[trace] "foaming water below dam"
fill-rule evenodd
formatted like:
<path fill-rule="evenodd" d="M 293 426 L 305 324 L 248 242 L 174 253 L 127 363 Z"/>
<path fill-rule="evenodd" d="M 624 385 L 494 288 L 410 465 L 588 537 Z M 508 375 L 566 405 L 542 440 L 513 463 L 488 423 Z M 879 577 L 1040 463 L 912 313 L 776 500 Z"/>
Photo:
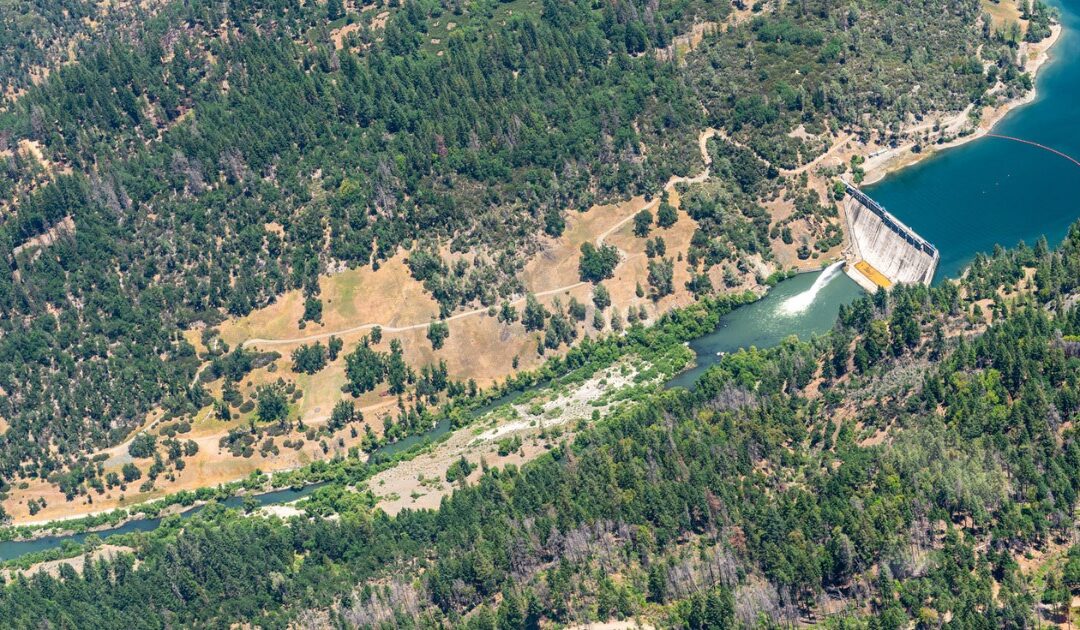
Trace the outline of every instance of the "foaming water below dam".
<path fill-rule="evenodd" d="M 845 263 L 841 261 L 831 265 L 818 275 L 809 289 L 787 298 L 778 305 L 778 314 L 784 316 L 791 316 L 804 313 L 812 305 L 819 292 L 840 273 Z"/>
<path fill-rule="evenodd" d="M 760 300 L 738 308 L 722 317 L 714 331 L 688 343 L 696 355 L 696 366 L 677 375 L 668 383 L 668 387 L 692 387 L 699 376 L 725 354 L 749 347 L 766 348 L 774 346 L 793 335 L 805 340 L 828 331 L 834 326 L 841 305 L 848 304 L 866 293 L 854 281 L 842 272 L 842 263 L 835 263 L 822 272 L 804 273 L 779 283 Z"/>

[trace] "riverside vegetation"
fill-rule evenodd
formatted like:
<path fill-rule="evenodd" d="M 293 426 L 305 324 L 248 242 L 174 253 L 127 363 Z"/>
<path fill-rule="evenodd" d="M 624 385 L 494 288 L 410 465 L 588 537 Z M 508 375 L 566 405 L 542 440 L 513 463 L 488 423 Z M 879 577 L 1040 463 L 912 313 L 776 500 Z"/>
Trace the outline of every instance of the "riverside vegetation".
<path fill-rule="evenodd" d="M 467 304 L 492 305 L 522 292 L 517 273 L 542 233 L 559 233 L 565 208 L 657 190 L 671 174 L 698 171 L 694 139 L 703 127 L 722 128 L 739 146 L 715 140 L 714 194 L 694 198 L 696 255 L 688 263 L 699 273 L 727 259 L 746 270 L 748 253 L 768 255 L 769 217 L 757 201 L 781 193 L 777 167 L 797 167 L 825 149 L 827 142 L 788 135 L 797 126 L 821 134 L 844 125 L 887 129 L 898 117 L 961 109 L 1016 63 L 1005 54 L 985 73 L 976 53 L 996 36 L 981 31 L 978 3 L 842 7 L 823 2 L 759 7 L 758 15 L 673 60 L 660 50 L 695 20 L 724 21 L 731 7 L 691 0 L 653 5 L 635 0 L 593 8 L 587 2 L 441 3 L 428 0 L 388 8 L 382 21 L 358 7 L 330 20 L 326 5 L 291 3 L 166 3 L 131 35 L 91 47 L 77 63 L 62 66 L 0 113 L 5 220 L 0 228 L 0 252 L 11 264 L 1 274 L 0 414 L 8 428 L 0 437 L 0 480 L 49 479 L 79 495 L 103 481 L 84 453 L 122 442 L 156 408 L 165 421 L 188 418 L 214 401 L 196 375 L 205 359 L 179 332 L 266 305 L 286 289 L 301 288 L 308 298 L 304 318 L 319 318 L 318 274 L 340 265 L 378 265 L 401 247 L 412 248 L 411 268 L 448 313 Z M 456 262 L 454 273 L 438 259 L 422 263 L 437 243 L 478 254 Z M 657 285 L 667 292 L 673 259 L 653 263 Z M 338 42 L 330 32 L 356 20 L 366 27 Z M 29 141 L 39 148 L 43 161 L 21 148 Z M 426 35 L 456 25 L 444 40 Z M 707 294 L 712 283 L 695 282 L 695 289 Z"/>
<path fill-rule="evenodd" d="M 686 264 L 703 313 L 716 313 L 743 298 L 711 298 L 710 268 L 749 270 L 752 255 L 769 259 L 796 219 L 817 227 L 799 245 L 800 259 L 838 245 L 833 206 L 802 177 L 781 174 L 811 163 L 843 129 L 886 141 L 902 121 L 962 110 L 1002 79 L 1011 94 L 1031 89 L 1015 50 L 1020 38 L 1044 38 L 1053 12 L 1040 2 L 1024 6 L 1027 32 L 993 29 L 979 2 L 867 3 L 758 3 L 753 8 L 693 0 L 592 2 L 424 0 L 385 4 L 198 1 L 141 8 L 114 39 L 80 43 L 76 62 L 61 64 L 58 52 L 4 59 L 5 84 L 26 90 L 0 111 L 0 252 L 8 262 L 0 277 L 0 491 L 45 478 L 70 500 L 171 475 L 192 454 L 181 433 L 203 409 L 232 416 L 229 386 L 269 357 L 210 342 L 201 353 L 181 332 L 250 313 L 291 288 L 305 292 L 304 322 L 320 319 L 319 276 L 342 266 L 381 265 L 404 248 L 410 271 L 438 301 L 440 318 L 476 304 L 493 310 L 525 292 L 519 276 L 526 257 L 565 228 L 565 209 L 659 191 L 672 174 L 699 172 L 698 134 L 712 127 L 710 179 L 687 192 L 684 207 L 698 226 Z M 291 479 L 334 481 L 307 502 L 308 515 L 281 522 L 212 507 L 190 520 L 123 539 L 135 552 L 50 576 L 18 577 L 0 592 L 0 614 L 14 625 L 123 626 L 258 624 L 518 627 L 642 616 L 664 625 L 703 627 L 830 618 L 896 627 L 914 621 L 1004 625 L 1065 614 L 1077 571 L 1050 564 L 1032 581 L 1017 566 L 1023 553 L 1068 543 L 1075 500 L 1075 311 L 1069 307 L 1078 258 L 1075 232 L 1060 254 L 1041 246 L 980 258 L 962 283 L 884 293 L 847 308 L 829 337 L 727 356 L 693 391 L 655 392 L 522 468 L 492 469 L 432 510 L 383 515 L 361 484 L 375 468 L 354 454 L 294 473 Z M 451 383 L 440 365 L 404 366 L 399 349 L 375 352 L 367 340 L 325 351 L 349 357 L 351 396 L 385 381 L 411 402 L 382 432 L 384 441 L 425 429 L 441 413 L 467 412 L 485 396 L 466 383 Z M 662 318 L 654 333 L 630 322 L 626 337 L 579 342 L 581 303 L 550 313 L 529 301 L 520 328 L 544 330 L 542 350 L 576 344 L 547 374 L 610 363 L 612 347 L 663 350 L 714 319 Z M 138 437 L 129 452 L 155 455 L 149 470 L 127 463 L 121 480 L 86 453 L 123 443 L 150 415 L 177 431 L 159 444 Z M 283 382 L 238 405 L 259 437 L 287 419 L 291 385 Z M 650 240 L 650 295 L 670 293 L 673 265 L 661 239 Z M 600 246 L 583 254 L 582 280 L 602 280 L 618 252 Z M 701 22 L 728 24 L 689 51 L 670 44 Z M 296 373 L 319 372 L 324 348 L 312 344 L 292 355 Z M 243 454 L 255 443 L 241 430 L 224 446 Z M 765 205 L 790 202 L 795 212 L 775 223 Z M 433 321 L 426 336 L 434 348 L 445 342 L 445 325 Z M 36 86 L 12 76 L 50 67 Z M 57 32 L 82 33 L 75 10 Z M 654 217 L 641 215 L 634 230 L 647 236 Z M 181 504 L 215 494 L 205 491 L 167 500 Z M 662 201 L 657 224 L 678 216 Z M 206 385 L 222 380 L 220 400 Z"/>
<path fill-rule="evenodd" d="M 823 338 L 727 355 L 692 390 L 657 391 L 521 468 L 487 469 L 477 483 L 460 487 L 435 511 L 405 509 L 392 519 L 373 507 L 372 495 L 335 485 L 318 490 L 287 523 L 212 508 L 184 524 L 129 538 L 136 554 L 88 563 L 82 574 L 61 567 L 61 577 L 16 578 L 0 595 L 3 618 L 25 626 L 47 619 L 76 626 L 214 625 L 243 620 L 271 628 L 288 624 L 405 627 L 439 624 L 513 628 L 638 616 L 680 627 L 781 624 L 823 616 L 859 626 L 898 628 L 945 618 L 966 627 L 1011 626 L 1062 619 L 1080 582 L 1074 552 L 1050 553 L 1037 575 L 1020 569 L 1025 553 L 1066 549 L 1074 537 L 1080 451 L 1072 421 L 1080 407 L 1080 311 L 1074 306 L 1080 275 L 1080 224 L 1057 253 L 1044 244 L 978 257 L 964 279 L 933 288 L 903 287 L 863 298 L 843 309 L 834 330 Z"/>

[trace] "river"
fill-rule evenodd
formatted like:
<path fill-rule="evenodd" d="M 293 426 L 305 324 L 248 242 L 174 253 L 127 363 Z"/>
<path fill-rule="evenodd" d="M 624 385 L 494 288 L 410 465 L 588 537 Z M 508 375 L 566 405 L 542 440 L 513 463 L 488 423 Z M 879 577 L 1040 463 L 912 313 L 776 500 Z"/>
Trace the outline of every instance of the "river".
<path fill-rule="evenodd" d="M 1080 168 L 1066 158 L 1032 146 L 993 137 L 985 137 L 945 151 L 891 175 L 865 191 L 940 249 L 941 257 L 935 281 L 957 276 L 978 251 L 991 251 L 995 245 L 1012 246 L 1022 240 L 1031 245 L 1044 234 L 1052 245 L 1059 243 L 1078 214 L 1077 196 Z M 691 386 L 698 376 L 723 354 L 749 346 L 769 347 L 794 334 L 805 339 L 826 332 L 834 323 L 839 307 L 863 293 L 846 275 L 832 271 L 798 275 L 777 285 L 761 300 L 724 315 L 715 331 L 689 343 L 697 356 L 696 366 L 674 378 L 670 386 Z M 1080 42 L 1076 38 L 1078 0 L 1058 2 L 1064 31 L 1037 79 L 1037 100 L 1008 114 L 992 132 L 1039 143 L 1080 159 Z M 86 533 L 0 543 L 0 561 L 58 546 L 67 541 L 82 543 Z M 287 489 L 255 496 L 260 505 L 292 501 L 310 493 L 314 486 L 297 491 Z M 156 528 L 161 519 L 131 521 L 116 528 L 97 533 L 101 537 Z M 414 438 L 386 448 L 386 455 L 449 431 L 449 425 L 436 427 L 432 435 Z M 235 497 L 225 503 L 238 507 L 243 499 Z"/>
<path fill-rule="evenodd" d="M 93 532 L 45 536 L 32 539 L 0 542 L 0 562 L 17 558 L 24 555 L 48 550 L 66 543 L 81 544 L 92 533 L 103 539 L 120 534 L 154 530 L 160 525 L 162 517 L 130 520 L 117 526 Z M 249 496 L 259 506 L 288 503 L 308 496 L 326 483 L 316 483 L 297 489 L 288 488 L 244 496 L 234 496 L 220 502 L 224 505 L 233 508 L 242 507 Z M 435 440 L 452 430 L 450 418 L 444 418 L 430 431 L 421 435 L 410 436 L 379 448 L 371 456 L 375 459 L 390 457 L 421 443 Z M 480 416 L 497 407 L 512 402 L 529 391 L 544 386 L 543 382 L 524 389 L 512 391 L 482 405 L 471 412 L 475 416 Z M 188 518 L 201 512 L 205 506 L 199 506 L 179 513 L 180 518 Z"/>
<path fill-rule="evenodd" d="M 691 341 L 689 345 L 696 355 L 696 366 L 681 373 L 668 383 L 669 387 L 691 387 L 700 375 L 724 354 L 751 347 L 765 348 L 776 345 L 785 338 L 794 335 L 804 339 L 825 332 L 834 324 L 841 304 L 847 304 L 864 293 L 856 283 L 834 267 L 830 271 L 801 274 L 779 283 L 762 299 L 734 310 L 721 318 L 715 331 Z"/>
<path fill-rule="evenodd" d="M 68 543 L 81 544 L 92 533 L 103 539 L 119 534 L 153 530 L 157 528 L 162 521 L 160 517 L 154 518 L 133 520 L 116 527 L 96 532 L 87 532 L 65 535 L 40 537 L 30 540 L 0 542 L 0 561 L 11 560 L 27 554 L 45 551 Z M 256 504 L 260 506 L 291 502 L 306 496 L 325 484 L 314 484 L 298 489 L 284 489 L 253 495 Z M 243 505 L 245 497 L 235 496 L 220 502 L 227 507 L 238 508 Z M 188 518 L 200 512 L 206 506 L 198 506 L 180 514 L 181 518 Z"/>

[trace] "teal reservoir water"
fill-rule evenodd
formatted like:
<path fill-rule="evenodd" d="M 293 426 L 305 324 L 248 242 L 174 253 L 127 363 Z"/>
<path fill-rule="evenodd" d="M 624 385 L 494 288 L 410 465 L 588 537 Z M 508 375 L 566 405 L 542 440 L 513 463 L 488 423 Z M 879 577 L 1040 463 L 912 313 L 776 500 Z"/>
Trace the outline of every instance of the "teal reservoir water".
<path fill-rule="evenodd" d="M 937 247 L 941 254 L 936 280 L 957 276 L 978 252 L 989 252 L 998 244 L 1009 248 L 1023 240 L 1030 245 L 1045 235 L 1052 247 L 1062 240 L 1070 224 L 1080 218 L 1080 168 L 1070 160 L 1040 148 L 1000 138 L 985 137 L 943 152 L 864 189 L 868 194 Z M 1039 143 L 1080 159 L 1080 57 L 1080 38 L 1076 35 L 1080 20 L 1080 2 L 1070 0 L 1057 3 L 1065 30 L 1050 52 L 1051 58 L 1038 74 L 1036 100 L 1009 113 L 991 132 Z"/>
<path fill-rule="evenodd" d="M 1006 139 L 984 137 L 941 153 L 890 176 L 865 191 L 938 248 L 941 257 L 934 281 L 958 276 L 978 252 L 991 252 L 995 245 L 1010 247 L 1022 241 L 1032 244 L 1042 235 L 1054 246 L 1064 237 L 1070 224 L 1080 218 L 1080 166 L 1065 157 L 1037 147 Z M 762 348 L 775 345 L 791 334 L 804 339 L 827 330 L 834 324 L 840 306 L 853 300 L 863 292 L 845 275 L 830 278 L 816 293 L 810 289 L 823 276 L 805 274 L 778 284 L 763 300 L 738 309 L 722 318 L 716 331 L 690 343 L 697 356 L 697 366 L 677 376 L 669 385 L 691 387 L 697 378 L 724 353 L 751 346 Z M 1064 31 L 1038 76 L 1036 100 L 1009 113 L 994 129 L 993 133 L 1038 143 L 1080 159 L 1080 43 L 1076 32 L 1080 22 L 1080 1 L 1057 2 Z M 788 308 L 794 296 L 813 296 L 797 310 Z"/>
<path fill-rule="evenodd" d="M 956 277 L 978 251 L 990 252 L 996 244 L 1011 246 L 1022 240 L 1031 244 L 1043 234 L 1055 245 L 1079 215 L 1080 167 L 1059 155 L 1017 142 L 987 137 L 949 150 L 891 176 L 865 191 L 936 246 L 942 254 L 936 278 Z M 723 355 L 745 347 L 772 347 L 793 334 L 805 340 L 832 328 L 840 307 L 863 294 L 861 288 L 834 267 L 825 272 L 802 274 L 778 284 L 763 299 L 724 315 L 715 331 L 691 342 L 698 365 L 676 376 L 668 385 L 690 387 L 702 373 Z M 1038 100 L 1014 111 L 993 129 L 994 133 L 1023 138 L 1080 158 L 1080 45 L 1076 33 L 1079 0 L 1058 3 L 1065 32 L 1052 51 L 1052 59 L 1038 76 Z M 82 543 L 86 533 L 25 541 L 0 543 L 0 561 L 55 547 L 67 541 Z M 426 435 L 409 438 L 380 450 L 386 457 L 425 440 L 435 439 L 451 429 L 447 421 Z M 301 490 L 283 490 L 255 496 L 260 505 L 292 501 L 313 492 L 315 485 Z M 104 538 L 114 534 L 155 529 L 160 518 L 134 521 L 98 534 Z M 235 507 L 242 503 L 239 497 L 224 502 Z M 493 401 L 486 409 L 511 399 Z"/>

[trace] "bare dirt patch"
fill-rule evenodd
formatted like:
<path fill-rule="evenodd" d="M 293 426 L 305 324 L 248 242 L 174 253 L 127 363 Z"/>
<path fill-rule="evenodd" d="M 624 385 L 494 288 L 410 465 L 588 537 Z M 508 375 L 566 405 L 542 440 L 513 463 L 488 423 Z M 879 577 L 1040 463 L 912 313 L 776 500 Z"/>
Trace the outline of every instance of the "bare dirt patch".
<path fill-rule="evenodd" d="M 744 9 L 735 8 L 722 22 L 710 21 L 695 23 L 688 32 L 674 38 L 669 46 L 655 51 L 656 56 L 661 59 L 670 59 L 686 53 L 696 48 L 703 40 L 705 36 L 721 32 L 726 28 L 740 24 L 753 15 L 752 9 L 748 7 Z"/>
<path fill-rule="evenodd" d="M 1026 21 L 1021 20 L 1021 14 L 1019 8 L 1018 3 L 1007 0 L 1003 0 L 996 2 L 989 0 L 982 0 L 980 3 L 982 11 L 990 14 L 992 21 L 992 29 L 1008 28 L 1009 24 L 1014 22 L 1020 24 L 1022 28 L 1026 31 Z"/>
<path fill-rule="evenodd" d="M 74 236 L 76 229 L 74 221 L 70 216 L 66 216 L 43 233 L 30 239 L 14 248 L 12 251 L 13 256 L 18 257 L 23 251 L 27 251 L 36 248 L 44 248 L 49 246 L 61 238 Z"/>
<path fill-rule="evenodd" d="M 396 514 L 405 508 L 420 509 L 436 509 L 442 498 L 452 492 L 454 486 L 446 480 L 447 470 L 462 457 L 476 468 L 468 479 L 473 482 L 481 473 L 481 460 L 488 466 L 520 465 L 545 453 L 556 443 L 571 436 L 577 423 L 591 419 L 595 411 L 601 415 L 607 414 L 616 406 L 624 403 L 607 399 L 604 394 L 618 391 L 632 384 L 637 372 L 624 360 L 565 391 L 545 392 L 542 396 L 495 410 L 468 427 L 458 430 L 447 440 L 433 447 L 430 452 L 419 455 L 373 477 L 367 486 L 379 497 L 378 506 L 389 514 Z M 521 439 L 520 447 L 501 455 L 499 442 Z"/>
<path fill-rule="evenodd" d="M 400 326 L 427 322 L 439 314 L 438 304 L 410 274 L 403 253 L 383 263 L 377 271 L 367 267 L 347 270 L 320 278 L 321 298 L 324 304 L 322 323 L 307 322 L 303 329 L 298 325 L 304 312 L 304 296 L 300 290 L 288 291 L 272 305 L 255 311 L 246 317 L 228 320 L 219 327 L 222 339 L 233 346 L 254 338 L 277 339 L 300 338 L 343 330 L 367 323 L 378 323 L 386 327 Z"/>
<path fill-rule="evenodd" d="M 390 11 L 382 11 L 375 16 L 372 20 L 370 24 L 372 30 L 380 29 L 384 28 L 390 15 Z"/>
<path fill-rule="evenodd" d="M 46 157 L 42 145 L 37 141 L 24 138 L 19 140 L 17 147 L 20 154 L 31 158 L 40 164 L 45 174 L 51 176 L 58 173 L 63 174 L 68 174 L 72 171 L 69 166 L 54 163 Z"/>
<path fill-rule="evenodd" d="M 334 44 L 336 50 L 341 50 L 344 46 L 344 42 L 348 35 L 359 31 L 363 25 L 358 22 L 354 23 L 351 23 L 331 31 L 331 38 Z"/>
<path fill-rule="evenodd" d="M 652 630 L 656 627 L 649 623 L 634 619 L 633 620 L 611 621 L 572 625 L 567 627 L 568 630 Z"/>

